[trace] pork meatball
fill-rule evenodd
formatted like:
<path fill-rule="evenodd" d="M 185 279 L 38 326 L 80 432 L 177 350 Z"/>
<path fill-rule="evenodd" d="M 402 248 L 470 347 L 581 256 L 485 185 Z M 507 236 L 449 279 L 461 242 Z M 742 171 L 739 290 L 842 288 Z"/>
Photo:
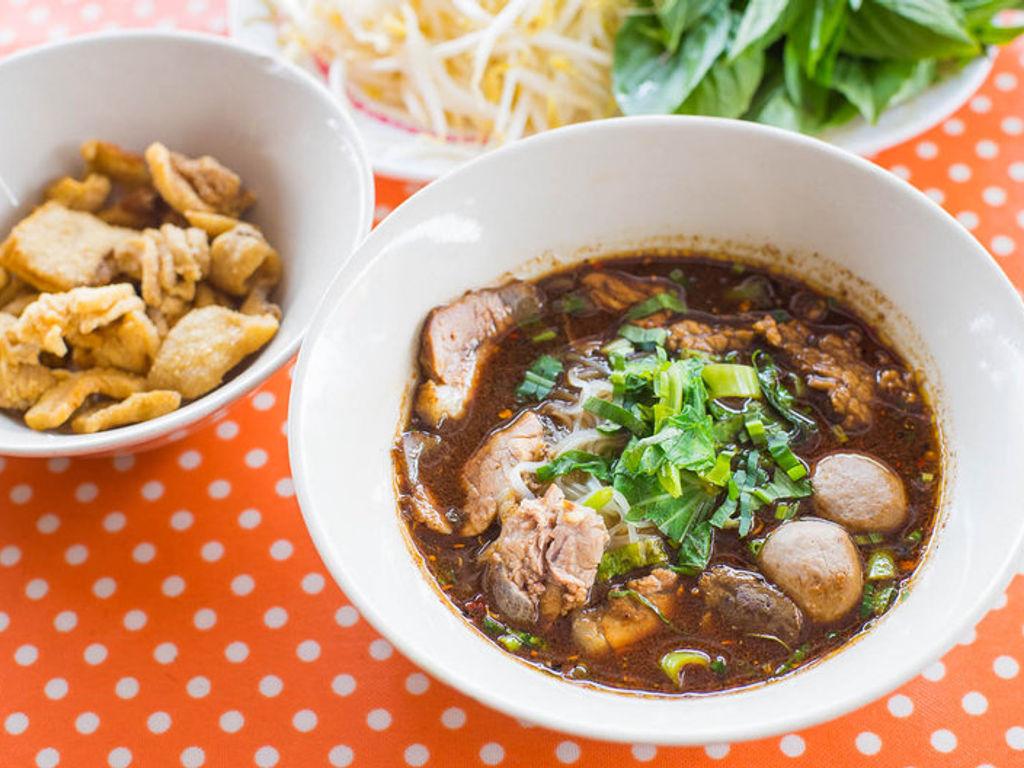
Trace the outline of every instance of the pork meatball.
<path fill-rule="evenodd" d="M 907 498 L 903 482 L 889 467 L 868 455 L 856 453 L 832 453 L 820 459 L 815 466 L 811 481 L 814 492 L 814 504 L 819 515 L 842 525 L 852 532 L 891 532 L 905 524 L 908 511 Z"/>
<path fill-rule="evenodd" d="M 783 524 L 768 536 L 761 552 L 759 563 L 764 574 L 798 605 L 810 620 L 820 623 L 829 623 L 841 618 L 856 606 L 861 599 L 863 587 L 863 571 L 858 551 L 850 536 L 841 526 L 825 520 L 813 519 L 802 519 Z"/>

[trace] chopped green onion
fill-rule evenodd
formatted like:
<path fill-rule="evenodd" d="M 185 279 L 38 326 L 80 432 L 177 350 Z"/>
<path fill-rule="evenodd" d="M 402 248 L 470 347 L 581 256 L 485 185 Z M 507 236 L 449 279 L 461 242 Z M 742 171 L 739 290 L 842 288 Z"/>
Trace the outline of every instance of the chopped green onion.
<path fill-rule="evenodd" d="M 532 399 L 540 401 L 547 397 L 554 387 L 563 369 L 561 361 L 549 355 L 543 355 L 534 361 L 526 372 L 523 381 L 516 390 L 516 396 L 518 400 Z"/>
<path fill-rule="evenodd" d="M 853 537 L 855 542 L 859 545 L 877 544 L 882 542 L 885 538 L 883 534 L 876 532 L 872 532 L 865 534 L 858 534 Z"/>
<path fill-rule="evenodd" d="M 870 581 L 877 581 L 893 579 L 897 576 L 896 564 L 892 554 L 885 550 L 878 550 L 871 553 L 868 560 L 866 578 Z"/>
<path fill-rule="evenodd" d="M 724 657 L 718 656 L 709 664 L 709 668 L 719 676 L 724 676 L 727 670 L 727 665 Z"/>
<path fill-rule="evenodd" d="M 669 652 L 662 656 L 660 663 L 661 668 L 667 677 L 676 685 L 681 685 L 681 676 L 686 666 L 699 666 L 705 668 L 709 668 L 711 664 L 711 658 L 705 653 L 698 650 L 683 649 Z"/>
<path fill-rule="evenodd" d="M 556 310 L 566 314 L 576 315 L 589 308 L 589 304 L 587 300 L 577 293 L 573 292 L 564 296 L 556 302 Z"/>
<path fill-rule="evenodd" d="M 873 610 L 876 615 L 881 615 L 886 611 L 892 602 L 897 592 L 897 587 L 893 584 L 881 585 L 875 590 L 873 602 Z"/>
<path fill-rule="evenodd" d="M 661 539 L 653 537 L 638 540 L 607 551 L 602 556 L 597 572 L 597 579 L 602 580 L 608 580 L 640 568 L 661 564 L 668 561 L 668 557 Z"/>
<path fill-rule="evenodd" d="M 705 366 L 702 371 L 702 377 L 708 388 L 710 398 L 734 397 L 761 398 L 761 389 L 756 369 L 751 366 L 725 363 L 712 363 Z"/>
<path fill-rule="evenodd" d="M 775 519 L 780 520 L 786 520 L 794 518 L 797 515 L 799 507 L 799 502 L 794 502 L 792 503 L 782 503 L 778 504 L 775 510 Z"/>
<path fill-rule="evenodd" d="M 758 558 L 765 543 L 765 538 L 758 538 L 756 539 L 752 539 L 747 542 L 747 546 L 750 553 L 755 559 Z"/>
<path fill-rule="evenodd" d="M 485 614 L 481 621 L 483 630 L 493 636 L 508 650 L 514 652 L 520 649 L 525 645 L 536 648 L 544 647 L 545 643 L 543 639 L 539 637 L 526 632 L 508 627 L 495 619 L 489 614 Z"/>
<path fill-rule="evenodd" d="M 617 338 L 602 347 L 601 352 L 609 358 L 615 356 L 626 357 L 634 352 L 634 348 L 631 342 L 623 338 Z"/>
<path fill-rule="evenodd" d="M 717 456 L 715 465 L 706 473 L 702 475 L 702 479 L 709 483 L 720 487 L 726 485 L 731 476 L 731 461 L 735 454 L 735 451 L 723 451 Z"/>
<path fill-rule="evenodd" d="M 933 473 L 927 472 L 925 473 L 921 473 L 921 478 L 922 482 L 926 483 L 930 483 L 934 481 L 935 477 Z"/>
<path fill-rule="evenodd" d="M 556 339 L 557 333 L 554 329 L 548 328 L 531 337 L 531 341 L 534 343 L 541 343 Z"/>
<path fill-rule="evenodd" d="M 841 425 L 836 424 L 832 426 L 832 430 L 833 434 L 839 443 L 842 444 L 848 442 L 849 438 Z"/>
<path fill-rule="evenodd" d="M 603 419 L 624 427 L 637 436 L 645 436 L 648 431 L 646 423 L 624 407 L 611 402 L 592 396 L 583 405 L 584 409 Z"/>
<path fill-rule="evenodd" d="M 922 541 L 923 535 L 921 529 L 916 529 L 909 533 L 905 538 L 906 541 L 912 544 L 916 544 Z"/>
<path fill-rule="evenodd" d="M 763 446 L 767 443 L 767 434 L 765 426 L 759 414 L 752 412 L 744 416 L 744 425 L 747 432 L 751 439 L 756 445 Z"/>
<path fill-rule="evenodd" d="M 591 508 L 595 510 L 600 510 L 610 502 L 614 496 L 614 490 L 609 485 L 596 490 L 592 493 L 583 501 L 583 505 Z"/>
<path fill-rule="evenodd" d="M 619 336 L 643 348 L 650 348 L 654 346 L 663 346 L 668 336 L 668 331 L 664 328 L 657 327 L 653 328 L 646 328 L 630 324 L 621 326 L 618 332 Z"/>
<path fill-rule="evenodd" d="M 796 456 L 792 451 L 784 438 L 773 438 L 768 441 L 768 449 L 770 454 L 774 460 L 786 473 L 792 480 L 799 480 L 807 475 L 807 468 Z"/>
<path fill-rule="evenodd" d="M 782 674 L 790 671 L 805 660 L 809 652 L 809 646 L 805 643 L 797 648 L 784 663 L 775 670 L 775 674 Z"/>
<path fill-rule="evenodd" d="M 669 274 L 669 279 L 676 283 L 683 284 L 686 282 L 685 274 L 682 269 L 676 268 L 671 270 Z"/>
<path fill-rule="evenodd" d="M 509 651 L 514 653 L 522 648 L 524 644 L 517 636 L 510 634 L 504 634 L 496 638 L 498 642 Z"/>
<path fill-rule="evenodd" d="M 632 306 L 625 315 L 625 319 L 630 320 L 640 319 L 649 316 L 666 309 L 676 313 L 685 312 L 687 308 L 685 303 L 676 294 L 662 292 Z"/>

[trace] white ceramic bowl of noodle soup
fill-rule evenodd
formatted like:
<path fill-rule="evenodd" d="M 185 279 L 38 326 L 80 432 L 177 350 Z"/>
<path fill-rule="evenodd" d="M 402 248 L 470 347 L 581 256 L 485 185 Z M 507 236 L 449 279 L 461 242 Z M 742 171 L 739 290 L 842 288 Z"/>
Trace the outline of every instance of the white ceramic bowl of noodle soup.
<path fill-rule="evenodd" d="M 97 137 L 140 151 L 155 140 L 190 155 L 210 154 L 238 173 L 259 199 L 247 217 L 261 227 L 284 260 L 284 278 L 274 297 L 284 311 L 280 329 L 270 343 L 221 387 L 167 415 L 148 422 L 90 435 L 32 432 L 17 413 L 0 415 L 0 454 L 48 456 L 124 451 L 157 444 L 214 413 L 257 385 L 293 356 L 325 288 L 370 229 L 374 202 L 372 174 L 363 146 L 349 116 L 321 84 L 294 66 L 215 37 L 195 34 L 139 31 L 93 35 L 26 51 L 0 61 L 0 101 L 6 119 L 0 120 L 0 238 L 39 201 L 45 187 L 57 176 L 80 173 L 79 143 Z"/>
<path fill-rule="evenodd" d="M 1018 394 L 1024 375 L 1024 312 L 1019 298 L 988 255 L 961 226 L 921 193 L 874 165 L 813 139 L 746 123 L 696 118 L 637 118 L 589 124 L 560 130 L 514 145 L 461 169 L 415 195 L 372 233 L 326 296 L 299 357 L 290 404 L 291 459 L 299 500 L 316 545 L 335 577 L 370 622 L 424 669 L 488 705 L 541 725 L 598 738 L 651 743 L 709 743 L 742 740 L 804 727 L 849 711 L 891 690 L 940 655 L 974 624 L 1003 587 L 1016 560 L 1024 526 L 1016 480 L 1024 463 L 1024 404 Z M 941 522 L 909 595 L 863 636 L 834 655 L 783 679 L 723 694 L 675 698 L 624 694 L 571 683 L 529 667 L 474 631 L 437 593 L 410 552 L 406 529 L 396 509 L 390 452 L 413 371 L 420 324 L 429 309 L 473 288 L 592 255 L 679 237 L 701 235 L 705 244 L 727 241 L 751 260 L 789 265 L 820 286 L 843 291 L 925 375 L 947 451 Z"/>

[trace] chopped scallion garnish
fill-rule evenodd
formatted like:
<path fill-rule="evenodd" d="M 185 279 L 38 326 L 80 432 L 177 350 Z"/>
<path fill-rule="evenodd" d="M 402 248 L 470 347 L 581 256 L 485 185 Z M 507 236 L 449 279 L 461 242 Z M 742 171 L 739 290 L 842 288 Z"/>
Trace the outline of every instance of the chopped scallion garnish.
<path fill-rule="evenodd" d="M 724 363 L 711 363 L 704 366 L 702 376 L 707 386 L 710 398 L 716 398 L 726 397 L 761 398 L 761 389 L 756 369 L 750 366 Z"/>
<path fill-rule="evenodd" d="M 603 419 L 624 427 L 637 436 L 644 436 L 648 430 L 646 423 L 630 411 L 623 407 L 612 402 L 595 397 L 590 397 L 583 405 L 584 409 Z"/>
<path fill-rule="evenodd" d="M 649 349 L 655 346 L 663 347 L 668 335 L 668 331 L 664 328 L 657 327 L 651 328 L 645 328 L 640 326 L 629 324 L 621 326 L 617 335 L 643 348 Z"/>
<path fill-rule="evenodd" d="M 885 550 L 878 550 L 871 553 L 868 559 L 866 571 L 866 577 L 868 581 L 878 581 L 894 579 L 897 575 L 897 571 L 895 561 L 893 555 L 889 552 Z"/>
<path fill-rule="evenodd" d="M 522 400 L 531 399 L 540 401 L 547 397 L 557 383 L 557 379 L 563 369 L 561 361 L 549 355 L 543 355 L 536 359 L 524 375 L 524 379 L 517 389 L 516 394 L 517 399 Z"/>
<path fill-rule="evenodd" d="M 557 332 L 553 329 L 547 328 L 531 337 L 531 341 L 534 343 L 543 343 L 555 339 L 557 336 Z"/>
<path fill-rule="evenodd" d="M 685 312 L 687 308 L 685 302 L 676 294 L 662 292 L 632 306 L 625 315 L 626 320 L 637 320 L 651 315 L 663 310 L 669 310 L 675 313 Z"/>

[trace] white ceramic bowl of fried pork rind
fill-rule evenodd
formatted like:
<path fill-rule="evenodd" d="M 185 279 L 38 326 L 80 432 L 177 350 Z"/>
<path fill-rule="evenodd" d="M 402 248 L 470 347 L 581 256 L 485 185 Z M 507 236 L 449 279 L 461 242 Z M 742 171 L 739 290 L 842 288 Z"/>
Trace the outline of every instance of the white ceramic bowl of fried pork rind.
<path fill-rule="evenodd" d="M 1019 298 L 984 249 L 954 220 L 926 197 L 881 168 L 813 139 L 747 123 L 697 118 L 629 118 L 559 130 L 503 149 L 438 181 L 411 198 L 372 233 L 328 293 L 300 354 L 290 404 L 290 452 L 299 499 L 317 547 L 334 576 L 370 622 L 416 663 L 480 701 L 534 723 L 598 738 L 650 743 L 709 743 L 742 740 L 809 726 L 863 705 L 906 680 L 960 639 L 1004 588 L 1024 532 L 1019 476 L 1024 463 L 1024 312 Z M 599 253 L 658 242 L 692 244 L 695 235 L 709 248 L 724 244 L 749 260 L 789 266 L 818 286 L 841 291 L 922 372 L 937 412 L 946 455 L 940 523 L 908 595 L 869 632 L 837 653 L 778 681 L 721 694 L 679 697 L 629 695 L 565 681 L 527 666 L 475 631 L 440 597 L 411 551 L 393 490 L 391 449 L 414 368 L 418 331 L 429 309 L 474 288 Z"/>
<path fill-rule="evenodd" d="M 210 154 L 239 174 L 258 201 L 245 217 L 260 226 L 283 259 L 284 276 L 273 297 L 284 313 L 277 335 L 221 387 L 167 415 L 148 422 L 89 435 L 31 431 L 18 413 L 0 411 L 0 454 L 50 456 L 122 451 L 157 444 L 215 413 L 265 379 L 293 356 L 325 288 L 370 229 L 373 209 L 373 179 L 363 147 L 347 113 L 327 91 L 309 75 L 282 61 L 212 36 L 167 32 L 120 32 L 85 37 L 22 52 L 0 62 L 0 238 L 39 202 L 47 185 L 56 178 L 81 172 L 80 142 L 97 137 L 139 151 L 155 140 L 191 156 Z"/>

